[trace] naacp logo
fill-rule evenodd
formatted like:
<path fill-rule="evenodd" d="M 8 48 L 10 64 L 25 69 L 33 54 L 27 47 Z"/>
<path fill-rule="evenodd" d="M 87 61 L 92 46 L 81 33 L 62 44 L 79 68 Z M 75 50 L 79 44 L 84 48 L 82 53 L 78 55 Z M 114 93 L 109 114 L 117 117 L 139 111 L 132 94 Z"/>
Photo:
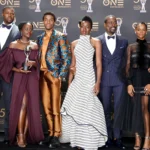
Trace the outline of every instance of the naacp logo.
<path fill-rule="evenodd" d="M 87 13 L 92 13 L 93 12 L 92 5 L 94 0 L 80 0 L 80 2 L 82 5 L 80 7 L 81 10 L 86 10 Z"/>
<path fill-rule="evenodd" d="M 117 29 L 116 34 L 119 36 L 121 36 L 120 27 L 121 29 L 122 22 L 122 18 L 116 18 L 117 20 Z"/>
<path fill-rule="evenodd" d="M 32 9 L 36 12 L 41 12 L 40 5 L 42 0 L 29 0 L 29 3 L 32 5 L 29 5 L 29 9 Z"/>
<path fill-rule="evenodd" d="M 20 0 L 0 0 L 0 5 L 5 6 L 18 7 L 20 7 Z"/>
<path fill-rule="evenodd" d="M 146 13 L 147 12 L 145 7 L 146 5 L 147 0 L 134 0 L 134 8 L 133 6 L 134 10 L 140 10 L 140 13 Z"/>
<path fill-rule="evenodd" d="M 45 28 L 43 22 L 32 22 L 34 29 L 35 30 L 44 30 Z"/>
<path fill-rule="evenodd" d="M 69 22 L 69 19 L 66 17 L 58 17 L 55 24 L 58 28 L 56 29 L 58 30 L 64 34 L 67 35 L 67 26 Z M 60 28 L 61 27 L 63 28 Z"/>
<path fill-rule="evenodd" d="M 103 0 L 103 5 L 106 6 L 110 7 L 111 8 L 124 8 L 124 0 Z"/>
<path fill-rule="evenodd" d="M 53 6 L 60 8 L 71 8 L 71 0 L 50 0 L 50 4 Z"/>

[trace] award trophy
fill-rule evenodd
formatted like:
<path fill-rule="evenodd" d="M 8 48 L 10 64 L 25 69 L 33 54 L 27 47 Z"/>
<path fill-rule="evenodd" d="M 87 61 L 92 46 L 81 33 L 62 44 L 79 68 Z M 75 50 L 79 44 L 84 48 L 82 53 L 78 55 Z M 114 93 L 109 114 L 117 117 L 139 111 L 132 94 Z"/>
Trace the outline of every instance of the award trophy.
<path fill-rule="evenodd" d="M 35 10 L 35 12 L 41 12 L 40 7 L 41 0 L 35 0 L 37 6 Z"/>
<path fill-rule="evenodd" d="M 92 13 L 93 12 L 92 8 L 92 4 L 93 0 L 87 0 L 88 6 L 87 12 L 91 12 Z"/>
<path fill-rule="evenodd" d="M 23 68 L 23 70 L 27 71 L 28 70 L 28 66 L 26 65 L 29 60 L 29 56 L 31 52 L 31 46 L 29 45 L 24 49 L 24 53 L 26 57 L 25 62 Z"/>
<path fill-rule="evenodd" d="M 117 31 L 116 32 L 118 36 L 122 36 L 121 35 L 120 29 L 122 24 L 122 19 L 121 18 L 117 18 Z"/>
<path fill-rule="evenodd" d="M 140 12 L 142 13 L 146 13 L 145 6 L 147 0 L 140 0 L 142 6 Z"/>
<path fill-rule="evenodd" d="M 67 35 L 67 31 L 66 30 L 68 22 L 68 18 L 62 18 L 62 22 L 63 32 L 64 35 Z"/>

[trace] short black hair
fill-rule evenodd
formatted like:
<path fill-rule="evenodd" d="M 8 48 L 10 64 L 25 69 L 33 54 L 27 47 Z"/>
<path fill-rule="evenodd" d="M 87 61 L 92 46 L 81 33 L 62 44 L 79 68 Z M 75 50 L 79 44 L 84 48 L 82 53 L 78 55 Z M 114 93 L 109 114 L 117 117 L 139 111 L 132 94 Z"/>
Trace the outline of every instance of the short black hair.
<path fill-rule="evenodd" d="M 33 24 L 31 22 L 27 21 L 25 22 L 21 22 L 18 26 L 20 32 L 24 26 L 24 25 L 28 24 L 28 23 L 32 25 L 32 31 L 33 29 Z"/>
<path fill-rule="evenodd" d="M 143 25 L 145 26 L 145 27 L 147 31 L 147 24 L 144 22 L 140 22 L 136 24 L 135 27 L 135 28 L 139 27 L 137 26 L 141 24 Z"/>
<path fill-rule="evenodd" d="M 15 13 L 15 9 L 13 7 L 9 6 L 5 6 L 2 10 L 3 13 L 6 9 L 12 9 Z"/>
<path fill-rule="evenodd" d="M 106 23 L 108 18 L 115 18 L 117 17 L 113 15 L 109 15 L 105 17 L 104 22 L 105 23 Z"/>
<path fill-rule="evenodd" d="M 80 26 L 82 21 L 86 21 L 90 23 L 91 27 L 92 30 L 93 25 L 93 21 L 92 20 L 89 16 L 85 16 L 82 18 L 83 19 L 79 21 L 79 24 Z"/>
<path fill-rule="evenodd" d="M 44 20 L 44 18 L 46 15 L 50 15 L 53 16 L 54 20 L 55 23 L 56 19 L 56 15 L 55 17 L 54 13 L 50 12 L 46 12 L 46 14 L 45 12 L 42 19 Z"/>

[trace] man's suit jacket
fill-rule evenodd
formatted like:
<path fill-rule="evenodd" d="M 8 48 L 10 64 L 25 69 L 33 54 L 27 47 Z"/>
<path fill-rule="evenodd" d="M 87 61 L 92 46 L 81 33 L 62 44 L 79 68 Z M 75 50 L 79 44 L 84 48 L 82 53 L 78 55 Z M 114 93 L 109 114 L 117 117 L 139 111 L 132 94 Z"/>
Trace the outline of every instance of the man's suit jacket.
<path fill-rule="evenodd" d="M 116 46 L 115 50 L 113 54 L 111 54 L 108 48 L 106 43 L 105 34 L 101 35 L 97 38 L 101 41 L 102 45 L 102 71 L 101 86 L 115 86 L 123 84 L 124 81 L 125 83 L 125 77 L 123 75 L 123 69 L 125 69 L 126 59 L 126 50 L 128 45 L 128 41 L 125 39 L 116 35 Z"/>
<path fill-rule="evenodd" d="M 53 76 L 57 78 L 60 77 L 65 77 L 67 74 L 69 66 L 71 62 L 71 53 L 69 49 L 69 44 L 67 40 L 67 37 L 60 32 L 56 30 L 53 30 L 52 34 L 49 40 L 48 46 L 47 48 L 46 57 L 45 57 L 48 70 L 49 71 L 51 71 Z M 45 35 L 45 32 L 42 33 L 42 34 L 38 36 L 37 40 L 37 44 L 38 44 L 40 50 L 39 55 L 41 56 L 42 45 L 43 43 L 43 39 Z M 64 42 L 62 42 L 60 44 L 60 40 Z"/>
<path fill-rule="evenodd" d="M 20 33 L 18 28 L 19 27 L 14 24 L 12 28 L 6 41 L 2 49 L 1 48 L 0 46 L 0 53 L 4 51 L 5 49 L 9 47 L 10 43 L 20 38 Z M 1 34 L 0 32 L 0 36 L 3 36 L 2 32 Z M 1 25 L 0 24 L 0 26 L 1 26 Z"/>

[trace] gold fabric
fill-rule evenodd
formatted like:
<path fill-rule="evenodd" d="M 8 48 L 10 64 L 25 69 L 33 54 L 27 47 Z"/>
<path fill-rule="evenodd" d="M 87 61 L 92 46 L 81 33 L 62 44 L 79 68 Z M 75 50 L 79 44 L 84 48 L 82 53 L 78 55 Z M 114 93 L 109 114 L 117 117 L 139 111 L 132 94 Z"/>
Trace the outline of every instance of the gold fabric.
<path fill-rule="evenodd" d="M 40 80 L 40 84 L 42 100 L 45 113 L 48 125 L 49 130 L 49 134 L 50 136 L 54 136 L 59 137 L 61 133 L 61 117 L 60 112 L 61 98 L 60 94 L 61 90 L 60 88 L 61 86 L 61 82 L 59 78 L 56 78 L 52 76 L 51 72 L 45 71 L 41 71 Z"/>

